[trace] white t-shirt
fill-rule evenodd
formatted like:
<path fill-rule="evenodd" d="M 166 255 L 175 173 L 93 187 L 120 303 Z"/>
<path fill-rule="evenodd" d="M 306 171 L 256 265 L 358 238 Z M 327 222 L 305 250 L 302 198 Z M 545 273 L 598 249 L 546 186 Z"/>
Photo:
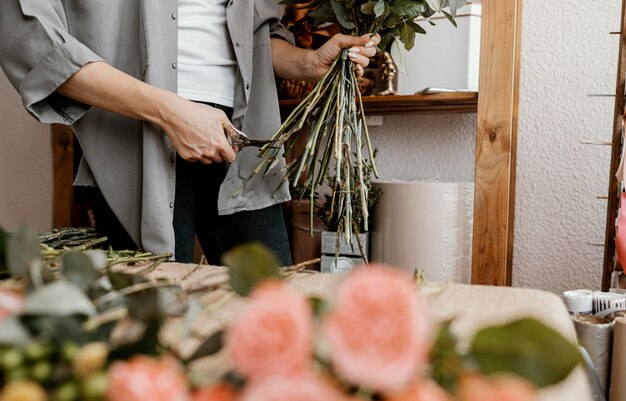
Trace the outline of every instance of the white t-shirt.
<path fill-rule="evenodd" d="M 236 58 L 232 45 L 226 22 L 226 6 L 227 0 L 179 0 L 178 13 L 178 95 L 191 100 L 220 104 L 225 106 L 232 107 L 233 103 L 236 69 Z"/>

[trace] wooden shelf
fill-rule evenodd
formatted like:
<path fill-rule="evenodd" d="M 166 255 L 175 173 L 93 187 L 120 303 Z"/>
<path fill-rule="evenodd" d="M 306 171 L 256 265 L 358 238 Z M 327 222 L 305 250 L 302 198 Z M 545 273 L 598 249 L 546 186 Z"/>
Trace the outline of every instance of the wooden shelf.
<path fill-rule="evenodd" d="M 430 114 L 437 113 L 477 113 L 478 96 L 478 92 L 453 92 L 447 93 L 386 96 L 367 96 L 363 97 L 363 103 L 366 114 L 387 114 L 426 113 Z M 280 100 L 281 113 L 284 117 L 296 106 L 300 103 L 299 99 Z"/>

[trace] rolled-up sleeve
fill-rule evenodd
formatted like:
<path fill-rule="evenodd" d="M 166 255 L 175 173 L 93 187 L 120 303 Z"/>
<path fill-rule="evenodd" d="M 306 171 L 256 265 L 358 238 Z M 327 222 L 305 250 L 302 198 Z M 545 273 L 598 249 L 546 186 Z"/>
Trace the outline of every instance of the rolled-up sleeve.
<path fill-rule="evenodd" d="M 75 38 L 69 33 L 61 0 L 0 0 L 0 62 L 0 66 L 12 84 L 19 91 L 25 109 L 40 122 L 48 123 L 74 124 L 90 107 L 61 95 L 55 92 L 66 80 L 88 63 L 103 60 L 99 56 Z"/>
<path fill-rule="evenodd" d="M 295 39 L 293 34 L 280 22 L 284 14 L 284 7 L 277 4 L 273 6 L 273 18 L 269 19 L 270 25 L 270 36 L 273 38 L 280 38 L 294 45 L 295 45 Z"/>

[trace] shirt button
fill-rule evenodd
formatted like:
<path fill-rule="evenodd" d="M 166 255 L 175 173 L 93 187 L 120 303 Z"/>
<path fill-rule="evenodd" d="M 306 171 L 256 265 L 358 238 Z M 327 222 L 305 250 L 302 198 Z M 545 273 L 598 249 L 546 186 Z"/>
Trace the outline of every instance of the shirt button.
<path fill-rule="evenodd" d="M 235 45 L 236 47 L 240 47 L 240 42 L 236 42 Z"/>
<path fill-rule="evenodd" d="M 245 88 L 247 90 L 249 90 L 249 86 L 250 87 L 248 83 L 246 83 Z"/>
<path fill-rule="evenodd" d="M 170 202 L 169 206 L 171 210 L 174 206 L 174 203 L 172 202 Z"/>
<path fill-rule="evenodd" d="M 176 69 L 177 68 L 177 64 L 176 63 L 172 63 L 172 69 Z"/>
<path fill-rule="evenodd" d="M 231 0 L 229 3 L 229 6 L 233 6 L 234 2 L 235 1 Z"/>
<path fill-rule="evenodd" d="M 174 21 L 175 19 L 176 21 L 177 17 L 176 13 L 172 13 L 171 17 Z"/>

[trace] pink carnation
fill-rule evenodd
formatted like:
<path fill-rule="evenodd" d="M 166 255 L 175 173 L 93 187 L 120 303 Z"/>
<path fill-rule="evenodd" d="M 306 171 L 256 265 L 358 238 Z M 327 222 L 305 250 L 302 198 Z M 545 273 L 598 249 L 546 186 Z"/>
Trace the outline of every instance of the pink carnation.
<path fill-rule="evenodd" d="M 195 391 L 192 396 L 192 401 L 235 401 L 236 397 L 235 391 L 231 386 L 226 383 L 220 383 L 216 385 L 211 387 L 202 388 Z"/>
<path fill-rule="evenodd" d="M 312 358 L 312 337 L 313 325 L 310 307 L 303 296 L 283 283 L 275 281 L 263 284 L 253 292 L 247 305 L 232 323 L 226 333 L 226 345 L 236 371 L 245 376 L 254 377 L 273 374 L 296 374 L 306 370 Z"/>
<path fill-rule="evenodd" d="M 431 342 L 431 329 L 423 301 L 418 295 L 416 287 L 408 275 L 400 270 L 379 265 L 359 268 L 347 277 L 338 290 L 335 308 L 326 318 L 324 328 L 324 335 L 331 352 L 330 357 L 334 368 L 341 377 L 351 383 L 382 392 L 400 391 L 416 378 L 419 371 L 426 366 Z"/>
<path fill-rule="evenodd" d="M 305 373 L 289 377 L 281 376 L 277 376 L 265 377 L 259 380 L 253 380 L 246 388 L 239 401 L 345 401 L 349 399 L 327 381 L 310 373 Z"/>
<path fill-rule="evenodd" d="M 451 401 L 452 397 L 446 392 L 436 383 L 430 380 L 423 380 L 411 386 L 407 390 L 401 393 L 395 394 L 389 397 L 385 398 L 385 401 Z"/>
<path fill-rule="evenodd" d="M 25 305 L 25 300 L 24 295 L 15 291 L 7 290 L 0 290 L 0 321 L 12 315 L 20 314 L 23 310 Z"/>
<path fill-rule="evenodd" d="M 460 382 L 459 393 L 461 401 L 529 401 L 536 400 L 536 389 L 527 381 L 521 378 L 510 376 L 500 375 L 489 377 L 476 374 L 464 376 Z"/>
<path fill-rule="evenodd" d="M 127 361 L 114 363 L 108 371 L 109 385 L 106 394 L 106 401 L 141 401 L 145 400 L 156 401 L 190 401 L 191 398 L 186 377 L 181 367 L 175 359 L 167 357 L 158 360 L 149 358 L 145 356 L 136 356 Z"/>

